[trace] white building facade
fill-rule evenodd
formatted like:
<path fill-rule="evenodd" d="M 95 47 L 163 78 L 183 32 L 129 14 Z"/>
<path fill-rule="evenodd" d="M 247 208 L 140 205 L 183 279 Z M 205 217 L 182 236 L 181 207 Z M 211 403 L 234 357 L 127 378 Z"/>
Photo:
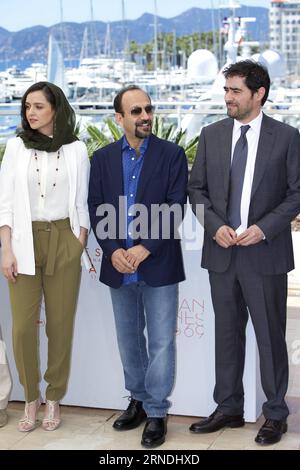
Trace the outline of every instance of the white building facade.
<path fill-rule="evenodd" d="M 289 73 L 300 75 L 300 0 L 271 0 L 269 16 L 270 30 L 270 47 L 282 53 L 286 60 Z"/>

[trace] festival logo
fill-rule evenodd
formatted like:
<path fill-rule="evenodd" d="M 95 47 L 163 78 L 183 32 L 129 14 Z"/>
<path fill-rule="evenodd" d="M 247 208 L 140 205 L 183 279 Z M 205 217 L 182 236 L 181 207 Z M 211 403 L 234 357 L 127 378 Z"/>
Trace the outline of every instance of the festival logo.
<path fill-rule="evenodd" d="M 190 338 L 194 337 L 201 338 L 204 334 L 204 321 L 205 309 L 204 300 L 182 298 L 179 303 L 178 315 L 177 326 L 177 336 L 184 336 Z"/>

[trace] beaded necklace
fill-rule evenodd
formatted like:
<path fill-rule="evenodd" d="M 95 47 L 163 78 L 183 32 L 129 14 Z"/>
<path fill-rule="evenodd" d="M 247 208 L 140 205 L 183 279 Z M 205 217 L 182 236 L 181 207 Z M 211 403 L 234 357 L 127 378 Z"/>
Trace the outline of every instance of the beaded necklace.
<path fill-rule="evenodd" d="M 45 196 L 46 195 L 42 193 L 41 186 L 41 173 L 39 165 L 39 161 L 37 152 L 35 150 L 34 155 L 36 165 L 37 181 L 38 185 L 40 189 L 40 194 L 41 198 L 44 198 Z M 58 150 L 56 161 L 56 164 L 54 181 L 52 184 L 52 190 L 56 188 L 57 182 L 57 176 L 59 169 L 60 150 Z"/>

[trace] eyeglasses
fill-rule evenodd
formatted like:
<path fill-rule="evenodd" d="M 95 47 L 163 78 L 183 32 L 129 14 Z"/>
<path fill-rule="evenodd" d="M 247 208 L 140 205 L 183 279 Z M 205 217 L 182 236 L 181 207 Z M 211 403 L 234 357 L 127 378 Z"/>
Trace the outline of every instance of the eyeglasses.
<path fill-rule="evenodd" d="M 140 115 L 143 111 L 143 110 L 148 114 L 152 114 L 154 111 L 155 107 L 152 105 L 146 105 L 144 108 L 137 106 L 133 108 L 130 110 L 130 114 L 133 116 L 136 116 Z"/>

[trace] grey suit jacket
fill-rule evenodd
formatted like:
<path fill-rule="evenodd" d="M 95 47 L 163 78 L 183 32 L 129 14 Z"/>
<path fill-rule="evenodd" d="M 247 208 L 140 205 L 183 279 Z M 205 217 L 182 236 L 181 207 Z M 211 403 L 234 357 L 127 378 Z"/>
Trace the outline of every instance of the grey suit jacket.
<path fill-rule="evenodd" d="M 288 272 L 294 268 L 294 263 L 290 223 L 300 211 L 300 136 L 298 130 L 264 115 L 263 117 L 256 159 L 249 211 L 248 226 L 255 224 L 259 226 L 265 235 L 266 239 L 257 244 L 242 248 L 246 263 L 250 263 L 257 272 L 263 274 L 279 274 Z M 204 225 L 205 231 L 202 258 L 202 266 L 212 271 L 223 272 L 228 268 L 231 258 L 232 248 L 222 248 L 213 239 L 218 229 L 224 224 L 228 225 L 227 211 L 230 177 L 233 119 L 227 118 L 202 129 L 196 157 L 189 183 L 189 197 L 194 211 L 197 204 L 204 204 Z"/>

